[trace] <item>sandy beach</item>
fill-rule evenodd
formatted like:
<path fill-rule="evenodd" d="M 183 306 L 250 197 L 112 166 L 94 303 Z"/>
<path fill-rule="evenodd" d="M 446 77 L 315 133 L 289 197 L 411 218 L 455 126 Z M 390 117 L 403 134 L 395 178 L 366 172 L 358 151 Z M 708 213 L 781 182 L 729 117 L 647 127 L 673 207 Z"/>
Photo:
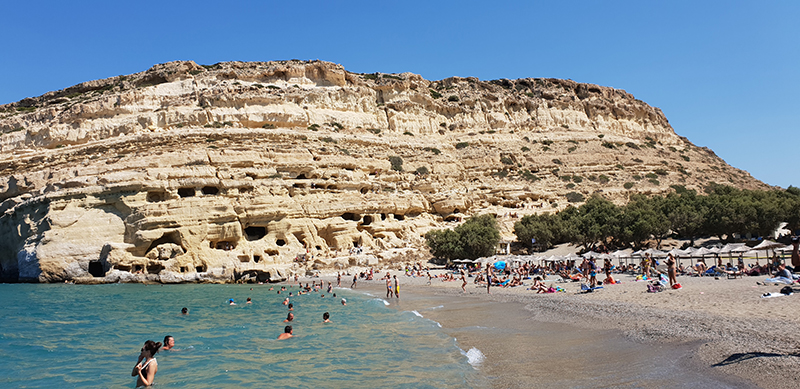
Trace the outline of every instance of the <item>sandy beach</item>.
<path fill-rule="evenodd" d="M 565 288 L 565 293 L 539 294 L 526 289 L 531 281 L 527 279 L 524 287 L 492 288 L 491 296 L 468 277 L 467 293 L 461 292 L 461 281 L 443 282 L 435 277 L 429 286 L 425 277 L 409 277 L 396 270 L 401 286 L 401 299 L 387 299 L 395 308 L 416 311 L 442 325 L 445 332 L 457 338 L 462 349 L 476 348 L 484 354 L 486 360 L 479 368 L 491 378 L 493 387 L 543 387 L 547 386 L 604 387 L 603 376 L 635 366 L 645 371 L 654 371 L 652 379 L 629 384 L 633 387 L 669 387 L 658 374 L 667 374 L 681 386 L 712 387 L 740 387 L 795 388 L 800 382 L 800 294 L 771 298 L 760 298 L 765 293 L 777 293 L 783 285 L 759 285 L 766 277 L 746 277 L 738 279 L 679 276 L 683 289 L 646 294 L 647 283 L 626 275 L 619 276 L 622 282 L 591 293 L 578 294 L 580 283 L 548 279 L 547 283 Z M 384 280 L 360 281 L 357 288 L 380 297 L 385 296 Z M 431 274 L 443 274 L 442 269 Z M 615 349 L 613 354 L 603 350 Z"/>

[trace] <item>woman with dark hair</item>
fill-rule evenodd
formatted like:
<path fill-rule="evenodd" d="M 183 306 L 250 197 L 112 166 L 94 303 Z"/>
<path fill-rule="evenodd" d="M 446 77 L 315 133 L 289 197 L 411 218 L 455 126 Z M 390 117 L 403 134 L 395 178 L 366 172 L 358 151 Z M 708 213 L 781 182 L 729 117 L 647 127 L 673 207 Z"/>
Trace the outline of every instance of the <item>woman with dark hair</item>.
<path fill-rule="evenodd" d="M 164 339 L 162 350 L 171 350 L 174 348 L 175 342 L 174 337 L 169 335 L 166 335 Z"/>
<path fill-rule="evenodd" d="M 162 346 L 162 342 L 156 342 L 149 340 L 145 342 L 141 355 L 142 360 L 134 366 L 131 376 L 138 376 L 136 387 L 145 386 L 150 386 L 154 383 L 154 378 L 158 368 L 157 361 L 154 356 Z"/>

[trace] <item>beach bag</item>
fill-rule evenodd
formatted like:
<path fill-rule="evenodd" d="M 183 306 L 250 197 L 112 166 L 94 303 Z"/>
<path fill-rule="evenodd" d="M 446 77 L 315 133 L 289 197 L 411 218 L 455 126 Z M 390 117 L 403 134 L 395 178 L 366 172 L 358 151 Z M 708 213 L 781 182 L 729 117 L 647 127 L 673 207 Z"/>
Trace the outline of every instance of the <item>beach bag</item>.
<path fill-rule="evenodd" d="M 784 286 L 780 291 L 781 294 L 787 295 L 791 295 L 793 292 L 793 290 L 791 286 Z"/>
<path fill-rule="evenodd" d="M 661 290 L 660 286 L 653 284 L 648 284 L 648 288 L 647 292 L 650 293 L 656 293 L 661 291 Z"/>

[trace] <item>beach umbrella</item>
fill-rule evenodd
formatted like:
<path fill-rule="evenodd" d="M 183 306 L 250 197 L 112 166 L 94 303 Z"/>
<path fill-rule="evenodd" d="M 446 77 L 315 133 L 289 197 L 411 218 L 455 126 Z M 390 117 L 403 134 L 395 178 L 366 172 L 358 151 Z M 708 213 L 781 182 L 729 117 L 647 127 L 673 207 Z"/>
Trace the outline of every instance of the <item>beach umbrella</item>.
<path fill-rule="evenodd" d="M 501 271 L 505 270 L 506 266 L 507 265 L 505 261 L 498 261 L 493 264 L 493 265 L 496 270 Z"/>
<path fill-rule="evenodd" d="M 581 255 L 584 258 L 598 257 L 601 253 L 596 252 L 592 251 L 589 251 Z"/>
<path fill-rule="evenodd" d="M 764 251 L 773 250 L 774 254 L 775 250 L 779 248 L 783 248 L 784 246 L 783 244 L 771 241 L 765 239 L 757 245 L 752 248 L 753 251 Z M 768 259 L 769 257 L 768 252 L 766 256 Z"/>
<path fill-rule="evenodd" d="M 664 256 L 666 256 L 666 253 L 660 250 L 654 249 L 655 248 L 650 248 L 646 250 L 644 250 L 644 253 L 649 254 L 654 257 L 659 256 L 659 257 Z"/>

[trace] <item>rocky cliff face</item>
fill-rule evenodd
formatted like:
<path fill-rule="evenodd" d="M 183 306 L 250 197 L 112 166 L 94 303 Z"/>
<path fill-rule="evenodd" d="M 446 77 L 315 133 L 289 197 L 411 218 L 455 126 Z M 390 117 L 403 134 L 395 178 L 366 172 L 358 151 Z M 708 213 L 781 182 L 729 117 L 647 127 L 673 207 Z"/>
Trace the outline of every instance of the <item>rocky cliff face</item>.
<path fill-rule="evenodd" d="M 511 239 L 514 216 L 561 209 L 581 196 L 599 192 L 620 203 L 632 192 L 661 193 L 674 183 L 696 188 L 713 181 L 750 189 L 767 186 L 674 133 L 663 113 L 621 90 L 554 79 L 533 79 L 480 81 L 471 77 L 429 81 L 413 74 L 354 74 L 333 63 L 289 61 L 260 63 L 231 62 L 202 67 L 190 61 L 160 64 L 142 73 L 89 82 L 0 107 L 0 273 L 5 280 L 52 282 L 67 280 L 185 282 L 189 281 L 280 280 L 292 273 L 370 264 L 419 254 L 425 231 L 450 225 L 465 216 L 489 212 L 497 215 L 505 235 Z M 355 246 L 374 255 L 350 255 Z"/>

